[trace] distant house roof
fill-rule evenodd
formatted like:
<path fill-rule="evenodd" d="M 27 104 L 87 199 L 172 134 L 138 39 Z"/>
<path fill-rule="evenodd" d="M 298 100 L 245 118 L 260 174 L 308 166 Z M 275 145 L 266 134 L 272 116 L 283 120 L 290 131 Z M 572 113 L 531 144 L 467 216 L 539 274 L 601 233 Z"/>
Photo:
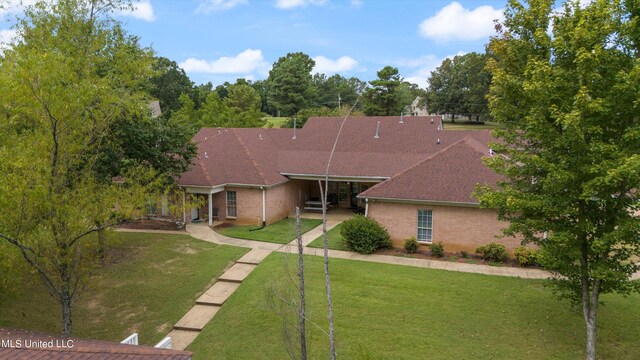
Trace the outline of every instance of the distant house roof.
<path fill-rule="evenodd" d="M 147 106 L 151 113 L 152 118 L 156 118 L 161 116 L 162 114 L 160 104 L 158 100 L 153 100 L 152 102 L 151 100 Z"/>
<path fill-rule="evenodd" d="M 342 118 L 310 118 L 302 129 L 296 129 L 295 140 L 293 129 L 231 129 L 203 128 L 193 139 L 198 145 L 198 155 L 191 168 L 181 176 L 178 183 L 183 186 L 201 186 L 206 187 L 230 184 L 243 184 L 261 186 L 270 186 L 287 181 L 289 177 L 320 176 L 325 173 L 330 153 L 343 120 Z M 393 178 L 426 161 L 443 150 L 464 139 L 463 146 L 477 149 L 480 145 L 488 153 L 487 143 L 493 140 L 488 130 L 444 131 L 439 129 L 440 116 L 404 117 L 401 124 L 399 116 L 382 117 L 350 117 L 346 121 L 339 138 L 329 171 L 330 176 L 336 178 L 365 178 L 381 180 Z M 471 152 L 464 150 L 462 158 L 446 156 L 440 158 L 465 166 L 469 163 L 482 166 L 485 170 L 478 174 L 479 181 L 490 171 L 481 164 L 482 153 L 475 151 Z M 454 176 L 456 166 L 452 163 L 446 174 L 423 174 L 440 179 L 447 176 Z M 391 187 L 386 190 L 391 194 Z"/>
<path fill-rule="evenodd" d="M 20 330 L 0 328 L 0 359 L 61 360 L 105 360 L 109 359 L 128 360 L 191 360 L 192 352 L 162 349 L 146 346 L 128 345 L 104 341 L 67 338 Z"/>

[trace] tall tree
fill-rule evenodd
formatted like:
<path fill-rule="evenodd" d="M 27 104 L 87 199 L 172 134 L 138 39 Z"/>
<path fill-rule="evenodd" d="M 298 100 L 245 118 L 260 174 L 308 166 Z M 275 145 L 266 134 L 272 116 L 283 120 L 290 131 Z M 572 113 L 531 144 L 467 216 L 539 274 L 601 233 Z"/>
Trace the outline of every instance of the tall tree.
<path fill-rule="evenodd" d="M 295 53 L 288 53 L 285 57 L 281 57 L 273 66 L 269 73 L 268 81 L 268 101 L 269 105 L 278 111 L 280 116 L 290 116 L 298 112 L 299 110 L 309 106 L 314 96 L 312 81 L 311 71 L 315 65 L 315 61 L 306 54 L 300 52 Z"/>
<path fill-rule="evenodd" d="M 4 51 L 0 63 L 0 103 L 3 111 L 0 129 L 0 208 L 13 210 L 0 212 L 0 240 L 10 244 L 39 276 L 50 293 L 61 304 L 62 334 L 71 336 L 73 304 L 97 263 L 99 248 L 92 234 L 133 214 L 145 192 L 136 175 L 146 174 L 143 168 L 131 169 L 123 182 L 104 181 L 98 178 L 94 165 L 99 157 L 100 145 L 116 120 L 127 114 L 140 114 L 146 112 L 147 94 L 141 91 L 152 72 L 152 55 L 150 50 L 141 49 L 136 38 L 128 35 L 109 16 L 109 12 L 122 9 L 127 3 L 110 0 L 61 0 L 57 2 L 43 1 L 28 7 L 16 25 L 20 40 Z"/>
<path fill-rule="evenodd" d="M 316 107 L 340 108 L 344 107 L 348 108 L 354 104 L 361 91 L 366 87 L 366 83 L 354 77 L 346 78 L 338 74 L 328 77 L 324 74 L 314 74 L 312 81 L 316 96 L 313 101 L 313 106 Z"/>
<path fill-rule="evenodd" d="M 399 115 L 406 104 L 401 103 L 399 96 L 397 91 L 403 80 L 399 73 L 398 69 L 390 66 L 387 66 L 377 72 L 378 79 L 370 81 L 371 87 L 366 89 L 363 96 L 364 104 L 364 113 L 369 116 L 384 116 Z"/>
<path fill-rule="evenodd" d="M 180 68 L 176 62 L 164 57 L 156 57 L 153 67 L 155 74 L 150 80 L 151 84 L 149 94 L 159 100 L 162 112 L 168 116 L 174 111 L 178 110 L 181 104 L 179 100 L 180 94 L 191 94 L 193 84 L 182 68 Z"/>
<path fill-rule="evenodd" d="M 487 160 L 488 165 L 507 179 L 497 190 L 483 189 L 479 193 L 482 205 L 497 208 L 499 218 L 510 222 L 505 234 L 522 236 L 524 242 L 537 244 L 541 248 L 543 265 L 558 276 L 551 280 L 558 294 L 581 306 L 586 328 L 586 359 L 596 359 L 596 318 L 601 294 L 614 292 L 627 293 L 640 290 L 640 284 L 629 277 L 640 269 L 640 221 L 638 217 L 640 178 L 640 120 L 639 116 L 640 46 L 638 31 L 640 15 L 635 1 L 596 0 L 586 5 L 575 1 L 565 3 L 561 11 L 553 10 L 554 0 L 533 1 L 523 4 L 518 1 L 510 1 L 498 34 L 488 46 L 492 56 L 488 66 L 494 77 L 489 98 L 492 115 L 505 126 L 496 133 L 503 140 L 496 150 L 505 151 L 507 156 L 494 156 Z M 552 36 L 548 31 L 552 23 Z"/>
<path fill-rule="evenodd" d="M 485 69 L 486 63 L 486 55 L 472 52 L 464 55 L 457 55 L 452 59 L 446 58 L 441 65 L 430 74 L 428 92 L 428 101 L 429 111 L 450 114 L 455 118 L 455 115 L 463 115 L 476 116 L 476 119 L 488 115 L 488 104 L 486 98 L 491 80 L 491 74 Z"/>

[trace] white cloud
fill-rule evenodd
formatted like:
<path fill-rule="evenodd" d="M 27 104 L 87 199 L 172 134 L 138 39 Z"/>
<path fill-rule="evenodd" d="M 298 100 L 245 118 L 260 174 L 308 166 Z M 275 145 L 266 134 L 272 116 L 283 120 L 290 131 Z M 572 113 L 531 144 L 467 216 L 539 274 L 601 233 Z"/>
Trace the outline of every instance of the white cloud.
<path fill-rule="evenodd" d="M 189 73 L 227 74 L 249 74 L 257 71 L 263 73 L 269 66 L 265 61 L 261 50 L 248 49 L 233 57 L 221 57 L 216 60 L 210 61 L 193 58 L 189 58 L 178 65 Z"/>
<path fill-rule="evenodd" d="M 150 22 L 156 20 L 154 13 L 153 8 L 149 0 L 141 0 L 132 2 L 132 9 L 126 9 L 119 12 L 119 15 L 124 16 L 129 16 L 139 20 Z"/>
<path fill-rule="evenodd" d="M 0 30 L 0 53 L 2 53 L 4 49 L 7 49 L 10 45 L 12 43 L 15 41 L 17 34 L 16 30 L 12 29 L 2 29 L 4 30 Z"/>
<path fill-rule="evenodd" d="M 316 64 L 313 69 L 313 73 L 334 74 L 340 72 L 353 70 L 358 64 L 358 61 L 348 56 L 343 56 L 335 60 L 330 59 L 323 56 L 317 56 L 313 58 Z"/>
<path fill-rule="evenodd" d="M 476 40 L 487 38 L 495 33 L 494 25 L 493 21 L 496 19 L 503 20 L 503 14 L 501 9 L 495 9 L 491 6 L 480 6 L 472 10 L 466 9 L 459 3 L 454 1 L 440 10 L 437 14 L 424 20 L 419 26 L 419 34 L 424 37 L 438 41 L 461 40 L 465 41 Z"/>
<path fill-rule="evenodd" d="M 326 4 L 327 0 L 276 0 L 275 7 L 282 9 L 291 9 L 299 7 L 304 7 L 309 5 L 313 5 L 320 6 Z"/>
<path fill-rule="evenodd" d="M 363 5 L 363 0 L 351 0 L 350 3 L 351 6 L 354 7 L 359 7 Z"/>
<path fill-rule="evenodd" d="M 198 13 L 210 13 L 212 12 L 228 10 L 238 5 L 247 4 L 247 0 L 203 0 L 197 8 L 195 12 Z"/>
<path fill-rule="evenodd" d="M 400 59 L 394 63 L 400 66 L 414 69 L 404 80 L 418 85 L 422 88 L 426 88 L 428 85 L 428 79 L 433 71 L 447 58 L 451 59 L 456 56 L 465 54 L 465 52 L 459 51 L 458 53 L 440 58 L 435 55 L 430 54 L 428 55 L 424 55 L 418 58 L 408 59 Z"/>

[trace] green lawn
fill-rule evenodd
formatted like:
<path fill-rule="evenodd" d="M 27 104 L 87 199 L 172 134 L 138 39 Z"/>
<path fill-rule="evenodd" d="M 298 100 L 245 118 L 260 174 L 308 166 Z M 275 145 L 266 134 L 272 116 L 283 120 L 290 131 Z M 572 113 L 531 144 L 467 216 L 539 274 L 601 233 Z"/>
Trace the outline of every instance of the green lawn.
<path fill-rule="evenodd" d="M 286 244 L 296 237 L 295 223 L 295 219 L 287 218 L 276 223 L 269 225 L 262 229 L 256 230 L 259 226 L 253 225 L 236 226 L 226 227 L 217 227 L 213 229 L 223 235 L 230 237 L 244 239 Z M 322 224 L 322 220 L 316 219 L 301 219 L 301 232 L 304 234 L 318 225 Z"/>
<path fill-rule="evenodd" d="M 583 359 L 584 321 L 578 309 L 571 310 L 567 301 L 558 301 L 541 281 L 434 270 L 338 259 L 330 260 L 338 357 L 345 359 Z M 242 284 L 188 349 L 195 353 L 195 359 L 288 359 L 281 340 L 282 322 L 265 304 L 265 290 L 269 284 L 291 278 L 285 275 L 285 263 L 294 275 L 296 257 L 290 254 L 274 253 L 267 258 Z M 619 296 L 604 296 L 605 306 L 601 307 L 598 316 L 598 359 L 640 359 L 638 310 L 640 306 L 640 295 L 636 294 L 627 298 Z M 326 330 L 326 308 L 321 257 L 306 256 L 305 261 L 308 312 L 312 321 Z M 326 336 L 311 324 L 310 359 L 327 359 L 328 343 Z"/>
<path fill-rule="evenodd" d="M 459 120 L 455 123 L 451 123 L 450 121 L 444 121 L 444 129 L 447 130 L 491 130 L 502 127 L 498 123 L 494 122 L 486 122 L 482 125 L 465 124 L 465 120 Z"/>
<path fill-rule="evenodd" d="M 327 232 L 328 246 L 329 249 L 342 250 L 349 250 L 340 233 L 340 230 L 342 226 L 342 222 Z M 323 236 L 321 235 L 312 241 L 308 246 L 316 248 L 324 248 L 324 243 Z"/>
<path fill-rule="evenodd" d="M 224 270 L 249 250 L 244 248 L 217 245 L 195 239 L 186 235 L 178 235 L 139 233 L 114 233 L 115 244 L 108 249 L 106 263 L 96 271 L 75 307 L 73 321 L 74 335 L 85 338 L 121 341 L 135 331 L 139 333 L 141 344 L 154 345 L 170 331 L 173 325 L 194 305 L 197 298 Z M 60 307 L 48 294 L 38 278 L 25 279 L 25 285 L 13 295 L 0 294 L 0 326 L 26 329 L 57 334 L 61 332 Z"/>
<path fill-rule="evenodd" d="M 271 127 L 276 128 L 280 128 L 290 119 L 287 117 L 264 117 L 263 119 L 267 120 L 267 124 L 263 127 L 268 127 L 272 125 Z"/>

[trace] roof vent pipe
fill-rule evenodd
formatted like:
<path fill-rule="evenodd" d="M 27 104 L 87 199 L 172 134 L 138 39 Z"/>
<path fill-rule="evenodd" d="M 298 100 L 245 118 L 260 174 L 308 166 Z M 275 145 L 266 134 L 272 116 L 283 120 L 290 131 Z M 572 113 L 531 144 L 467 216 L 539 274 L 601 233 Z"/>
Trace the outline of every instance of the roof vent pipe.
<path fill-rule="evenodd" d="M 440 144 L 440 139 L 438 138 L 436 143 L 439 144 Z"/>
<path fill-rule="evenodd" d="M 294 120 L 293 135 L 292 139 L 295 140 L 296 138 L 296 131 L 297 123 L 295 118 L 292 120 Z"/>
<path fill-rule="evenodd" d="M 399 123 L 403 124 L 404 123 L 403 118 L 403 112 L 401 112 L 400 118 L 400 122 Z"/>
<path fill-rule="evenodd" d="M 263 134 L 259 134 L 259 139 L 262 140 L 263 140 L 262 135 Z"/>
<path fill-rule="evenodd" d="M 376 133 L 374 137 L 376 139 L 380 138 L 379 137 L 380 121 L 377 122 Z"/>
<path fill-rule="evenodd" d="M 208 156 L 207 152 L 204 152 L 204 157 L 207 158 L 208 158 Z"/>

